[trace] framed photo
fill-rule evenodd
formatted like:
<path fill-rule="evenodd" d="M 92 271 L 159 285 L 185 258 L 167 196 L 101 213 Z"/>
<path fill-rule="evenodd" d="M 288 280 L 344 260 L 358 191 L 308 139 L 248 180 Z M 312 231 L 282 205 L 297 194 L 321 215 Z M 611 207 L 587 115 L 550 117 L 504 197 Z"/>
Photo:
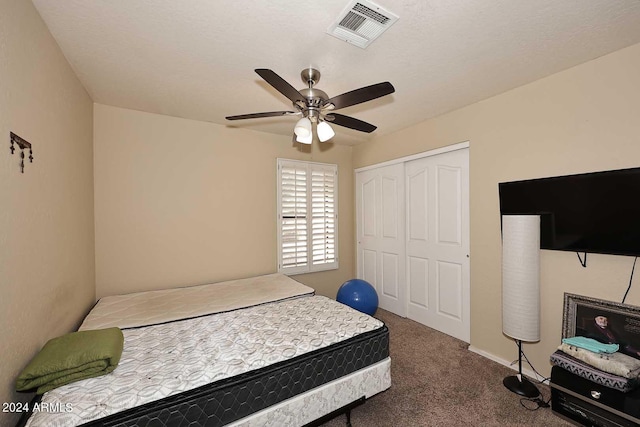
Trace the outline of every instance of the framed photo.
<path fill-rule="evenodd" d="M 575 336 L 582 336 L 595 339 L 601 342 L 619 344 L 619 351 L 640 360 L 640 307 L 572 294 L 564 293 L 563 325 L 562 338 L 569 338 Z"/>

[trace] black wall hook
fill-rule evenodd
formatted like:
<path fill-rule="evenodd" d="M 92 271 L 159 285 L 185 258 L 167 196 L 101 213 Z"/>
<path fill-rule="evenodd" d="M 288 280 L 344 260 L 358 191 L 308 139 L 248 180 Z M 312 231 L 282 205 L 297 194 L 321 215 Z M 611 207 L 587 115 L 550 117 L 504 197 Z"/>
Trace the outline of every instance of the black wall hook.
<path fill-rule="evenodd" d="M 21 173 L 24 173 L 24 150 L 29 148 L 29 158 L 31 164 L 34 158 L 33 155 L 32 144 L 27 141 L 12 132 L 10 132 L 11 147 L 10 148 L 12 156 L 15 151 L 14 143 L 18 145 L 21 151 L 20 155 L 21 159 L 20 165 L 21 169 Z"/>

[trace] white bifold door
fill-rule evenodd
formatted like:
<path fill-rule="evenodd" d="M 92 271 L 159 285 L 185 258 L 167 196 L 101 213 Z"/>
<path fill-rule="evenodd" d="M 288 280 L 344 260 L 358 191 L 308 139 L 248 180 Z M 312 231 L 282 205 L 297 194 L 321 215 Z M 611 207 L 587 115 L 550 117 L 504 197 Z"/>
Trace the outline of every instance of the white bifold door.
<path fill-rule="evenodd" d="M 406 318 L 405 238 L 404 189 L 404 164 L 397 164 L 361 172 L 356 175 L 357 248 L 358 277 L 374 285 L 378 295 L 380 307 Z"/>
<path fill-rule="evenodd" d="M 468 163 L 468 150 L 464 149 L 411 161 L 406 164 L 407 208 L 406 244 L 407 260 L 408 317 L 454 337 L 470 342 L 470 324 L 469 254 Z"/>
<path fill-rule="evenodd" d="M 356 190 L 358 277 L 368 281 L 375 286 L 379 296 L 381 308 L 414 320 L 467 342 L 470 338 L 469 234 L 468 147 L 377 168 L 370 168 L 356 173 Z"/>

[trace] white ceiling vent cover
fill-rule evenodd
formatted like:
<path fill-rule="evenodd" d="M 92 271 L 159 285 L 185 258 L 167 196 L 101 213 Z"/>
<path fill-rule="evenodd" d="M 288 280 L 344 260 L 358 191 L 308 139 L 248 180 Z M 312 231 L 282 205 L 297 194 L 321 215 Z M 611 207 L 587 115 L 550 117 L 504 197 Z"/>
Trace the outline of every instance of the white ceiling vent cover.
<path fill-rule="evenodd" d="M 328 28 L 327 33 L 335 37 L 355 45 L 361 48 L 365 48 L 385 31 L 394 23 L 398 20 L 398 16 L 369 1 L 359 0 L 354 0 L 343 11 L 335 22 Z"/>

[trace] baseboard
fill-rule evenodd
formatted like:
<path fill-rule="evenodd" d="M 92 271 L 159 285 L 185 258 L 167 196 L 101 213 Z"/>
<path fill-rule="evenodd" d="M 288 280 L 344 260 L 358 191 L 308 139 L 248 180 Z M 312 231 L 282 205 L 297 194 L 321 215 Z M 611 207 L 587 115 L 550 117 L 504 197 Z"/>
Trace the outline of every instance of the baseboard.
<path fill-rule="evenodd" d="M 469 345 L 468 350 L 475 353 L 480 355 L 486 358 L 516 371 L 518 370 L 517 363 L 512 365 L 512 362 L 501 358 L 492 354 Z M 523 366 L 523 374 L 533 380 L 540 382 L 541 379 L 534 371 Z M 547 379 L 542 383 L 549 384 L 549 380 Z"/>

